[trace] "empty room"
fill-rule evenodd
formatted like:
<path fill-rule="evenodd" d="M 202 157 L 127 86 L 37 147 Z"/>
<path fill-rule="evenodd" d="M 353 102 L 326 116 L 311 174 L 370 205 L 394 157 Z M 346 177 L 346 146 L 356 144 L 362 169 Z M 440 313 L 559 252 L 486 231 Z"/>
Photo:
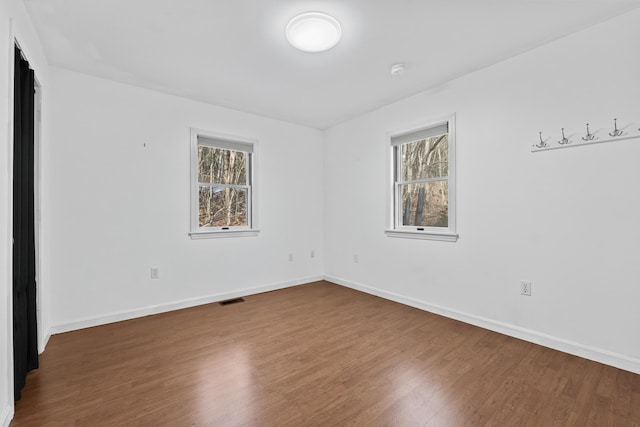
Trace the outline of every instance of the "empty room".
<path fill-rule="evenodd" d="M 0 426 L 640 426 L 640 0 L 351 1 L 215 0 L 0 0 Z"/>

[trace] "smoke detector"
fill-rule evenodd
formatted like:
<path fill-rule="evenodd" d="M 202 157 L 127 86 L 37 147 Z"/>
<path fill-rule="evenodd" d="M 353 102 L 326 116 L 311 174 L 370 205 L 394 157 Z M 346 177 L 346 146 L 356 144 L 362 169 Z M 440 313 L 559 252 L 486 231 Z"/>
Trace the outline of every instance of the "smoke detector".
<path fill-rule="evenodd" d="M 390 71 L 391 73 L 391 75 L 395 77 L 398 76 L 402 75 L 405 71 L 405 65 L 402 63 L 398 63 L 393 65 L 392 66 Z"/>

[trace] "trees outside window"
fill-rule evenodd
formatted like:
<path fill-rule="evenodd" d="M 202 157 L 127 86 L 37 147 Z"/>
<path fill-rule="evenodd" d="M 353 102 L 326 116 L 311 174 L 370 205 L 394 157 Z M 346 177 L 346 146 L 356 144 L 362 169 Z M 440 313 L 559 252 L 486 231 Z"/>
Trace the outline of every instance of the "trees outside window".
<path fill-rule="evenodd" d="M 399 157 L 400 178 L 398 182 L 400 195 L 401 221 L 402 226 L 448 227 L 448 134 L 444 134 L 404 144 L 399 147 Z"/>
<path fill-rule="evenodd" d="M 250 190 L 248 183 L 248 163 L 249 153 L 227 149 L 198 145 L 198 191 L 199 195 L 198 208 L 199 227 L 213 227 L 248 226 L 248 194 Z"/>

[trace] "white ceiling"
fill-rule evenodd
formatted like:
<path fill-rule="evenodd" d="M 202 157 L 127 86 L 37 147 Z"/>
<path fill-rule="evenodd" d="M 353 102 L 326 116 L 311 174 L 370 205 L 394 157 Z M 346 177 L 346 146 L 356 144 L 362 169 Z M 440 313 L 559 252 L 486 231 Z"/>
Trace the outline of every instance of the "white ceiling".
<path fill-rule="evenodd" d="M 639 7 L 640 0 L 488 0 L 330 0 L 326 1 L 300 0 L 24 0 L 42 40 L 48 60 L 53 65 L 120 82 L 131 84 L 239 110 L 322 129 L 466 74 Z M 307 53 L 296 50 L 287 43 L 284 30 L 289 19 L 304 11 L 322 11 L 332 15 L 342 24 L 343 38 L 333 49 L 320 53 Z M 400 77 L 391 77 L 390 66 L 399 62 L 406 63 L 406 73 Z"/>

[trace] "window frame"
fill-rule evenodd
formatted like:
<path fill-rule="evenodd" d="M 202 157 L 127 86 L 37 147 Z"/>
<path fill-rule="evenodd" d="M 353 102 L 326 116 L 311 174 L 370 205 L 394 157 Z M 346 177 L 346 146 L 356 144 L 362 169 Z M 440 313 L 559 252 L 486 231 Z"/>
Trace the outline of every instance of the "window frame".
<path fill-rule="evenodd" d="M 456 223 L 457 216 L 456 209 L 456 135 L 455 114 L 451 114 L 444 117 L 432 120 L 417 126 L 388 134 L 387 142 L 388 162 L 387 160 L 389 181 L 388 192 L 388 227 L 385 231 L 387 236 L 404 238 L 434 240 L 439 241 L 456 242 L 458 238 Z M 410 226 L 402 225 L 402 208 L 401 203 L 402 197 L 400 187 L 402 183 L 398 178 L 401 168 L 399 152 L 403 144 L 409 143 L 421 140 L 418 134 L 446 124 L 448 128 L 448 154 L 449 158 L 448 171 L 448 227 Z M 396 144 L 394 141 L 412 136 L 416 133 L 416 139 Z M 440 178 L 424 179 L 425 182 L 438 181 L 444 181 Z"/>
<path fill-rule="evenodd" d="M 227 237 L 256 236 L 259 232 L 257 218 L 257 187 L 256 182 L 258 141 L 256 139 L 191 128 L 190 133 L 191 162 L 190 175 L 191 198 L 190 203 L 190 239 L 201 239 Z M 212 227 L 199 227 L 199 190 L 198 149 L 200 145 L 224 149 L 231 149 L 235 146 L 239 147 L 251 145 L 251 151 L 235 150 L 244 152 L 247 157 L 247 184 L 241 186 L 230 184 L 219 184 L 215 186 L 234 188 L 247 188 L 247 226 Z M 204 144 L 198 142 L 199 137 L 205 138 L 213 142 Z"/>

